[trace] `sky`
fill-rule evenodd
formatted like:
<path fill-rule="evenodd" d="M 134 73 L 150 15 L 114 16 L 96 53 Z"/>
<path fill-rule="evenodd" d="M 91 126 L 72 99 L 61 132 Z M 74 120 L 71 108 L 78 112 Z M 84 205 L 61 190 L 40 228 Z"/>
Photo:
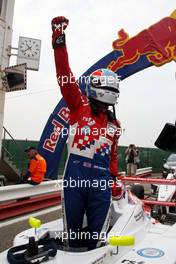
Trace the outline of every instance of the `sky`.
<path fill-rule="evenodd" d="M 176 7 L 176 0 L 89 0 L 85 1 L 81 0 L 16 0 L 15 5 L 13 25 L 13 37 L 12 46 L 17 48 L 19 36 L 41 39 L 42 43 L 40 63 L 39 71 L 28 71 L 27 76 L 27 90 L 10 93 L 6 94 L 4 121 L 4 125 L 10 132 L 15 139 L 24 139 L 39 140 L 45 125 L 51 113 L 61 98 L 55 75 L 55 68 L 53 55 L 53 51 L 51 45 L 51 29 L 50 22 L 53 17 L 63 15 L 69 19 L 69 25 L 66 32 L 68 49 L 71 68 L 77 78 L 93 64 L 112 50 L 112 44 L 113 40 L 117 39 L 117 31 L 123 28 L 132 36 L 170 14 Z M 118 104 L 116 107 L 116 114 L 121 123 L 124 132 L 120 139 L 119 145 L 127 145 L 132 143 L 138 146 L 153 147 L 156 139 L 166 122 L 175 122 L 176 118 L 176 64 L 173 62 L 158 68 L 154 66 L 132 76 L 121 82 L 121 90 Z M 16 57 L 11 57 L 10 64 L 12 65 L 16 64 Z"/>

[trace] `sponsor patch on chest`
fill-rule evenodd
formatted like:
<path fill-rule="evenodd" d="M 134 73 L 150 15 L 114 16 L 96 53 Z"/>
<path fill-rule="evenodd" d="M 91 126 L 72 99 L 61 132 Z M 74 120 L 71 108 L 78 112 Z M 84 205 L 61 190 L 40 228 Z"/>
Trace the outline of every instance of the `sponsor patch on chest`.
<path fill-rule="evenodd" d="M 107 127 L 107 135 L 111 136 L 109 137 L 114 137 L 117 132 L 117 129 L 116 125 L 112 124 L 114 123 L 108 122 Z"/>
<path fill-rule="evenodd" d="M 95 120 L 90 117 L 83 117 L 83 121 L 87 122 L 88 126 L 92 126 L 95 125 L 96 121 L 95 123 Z"/>

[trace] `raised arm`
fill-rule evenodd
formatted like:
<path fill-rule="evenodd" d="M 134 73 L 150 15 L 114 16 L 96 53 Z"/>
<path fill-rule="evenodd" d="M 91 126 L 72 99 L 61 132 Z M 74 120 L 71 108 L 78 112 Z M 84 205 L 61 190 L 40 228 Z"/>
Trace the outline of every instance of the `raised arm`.
<path fill-rule="evenodd" d="M 114 141 L 111 149 L 110 162 L 110 173 L 113 178 L 116 178 L 118 175 L 118 162 L 117 151 L 117 147 L 118 141 L 116 136 L 114 139 Z"/>
<path fill-rule="evenodd" d="M 53 32 L 52 37 L 52 43 L 54 51 L 55 62 L 56 68 L 57 78 L 59 86 L 60 86 L 61 92 L 67 105 L 70 110 L 70 111 L 74 111 L 79 108 L 82 104 L 83 100 L 82 98 L 82 94 L 78 85 L 76 82 L 72 72 L 69 65 L 68 55 L 65 40 L 65 34 L 64 32 L 68 24 L 68 20 L 64 17 L 57 17 L 52 20 L 52 28 Z"/>
<path fill-rule="evenodd" d="M 119 120 L 115 120 L 117 121 L 114 121 L 117 127 L 117 130 L 115 135 L 114 138 L 111 150 L 110 159 L 110 173 L 114 181 L 118 180 L 117 179 L 118 173 L 119 172 L 118 169 L 118 141 L 121 134 L 121 125 Z"/>

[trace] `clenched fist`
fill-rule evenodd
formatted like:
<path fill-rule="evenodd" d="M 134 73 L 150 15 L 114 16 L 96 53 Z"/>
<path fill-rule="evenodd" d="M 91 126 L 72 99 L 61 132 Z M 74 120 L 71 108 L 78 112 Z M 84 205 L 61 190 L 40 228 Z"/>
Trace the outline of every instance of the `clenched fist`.
<path fill-rule="evenodd" d="M 60 17 L 53 18 L 51 23 L 52 27 L 53 34 L 52 37 L 52 42 L 53 48 L 58 48 L 56 47 L 61 46 L 65 45 L 65 34 L 64 32 L 69 22 L 70 21 L 63 16 L 58 16 Z"/>

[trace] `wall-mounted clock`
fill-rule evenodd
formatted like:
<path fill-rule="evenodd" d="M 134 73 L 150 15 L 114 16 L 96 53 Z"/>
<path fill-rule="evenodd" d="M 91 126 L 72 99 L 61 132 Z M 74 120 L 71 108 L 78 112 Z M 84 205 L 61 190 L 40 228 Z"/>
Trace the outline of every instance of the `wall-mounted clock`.
<path fill-rule="evenodd" d="M 39 66 L 40 55 L 41 45 L 41 40 L 37 39 L 30 38 L 24 37 L 19 37 L 18 49 L 17 64 L 26 63 L 27 63 L 27 69 L 36 70 L 38 70 Z"/>

